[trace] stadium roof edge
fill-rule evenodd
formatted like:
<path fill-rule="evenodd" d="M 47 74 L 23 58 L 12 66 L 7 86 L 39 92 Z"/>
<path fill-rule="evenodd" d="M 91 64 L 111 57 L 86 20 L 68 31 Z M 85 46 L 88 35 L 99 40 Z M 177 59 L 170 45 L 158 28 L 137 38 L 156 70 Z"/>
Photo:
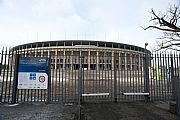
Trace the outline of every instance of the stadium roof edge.
<path fill-rule="evenodd" d="M 151 54 L 149 53 L 152 53 L 148 50 L 144 48 L 133 45 L 121 43 L 113 42 L 100 41 L 88 40 L 58 40 L 54 41 L 48 41 L 36 42 L 24 44 L 13 47 L 11 50 L 15 51 L 16 50 L 28 48 L 44 47 L 51 46 L 70 46 L 68 45 L 72 46 L 72 44 L 75 45 L 95 45 L 99 47 L 101 47 L 116 48 L 127 49 L 132 50 L 139 51 L 147 53 Z"/>

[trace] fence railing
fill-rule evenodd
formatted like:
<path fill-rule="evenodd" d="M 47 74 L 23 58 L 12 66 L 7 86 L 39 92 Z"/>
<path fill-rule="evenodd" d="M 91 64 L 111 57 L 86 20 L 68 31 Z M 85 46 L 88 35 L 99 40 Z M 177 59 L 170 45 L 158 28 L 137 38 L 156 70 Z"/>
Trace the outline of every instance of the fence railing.
<path fill-rule="evenodd" d="M 101 56 L 93 55 L 74 55 L 52 54 L 42 54 L 42 50 L 36 51 L 35 55 L 35 50 L 23 51 L 12 51 L 4 48 L 0 54 L 0 102 L 4 103 L 25 102 L 78 102 L 79 98 L 79 92 L 81 92 L 81 102 L 94 102 L 113 101 L 118 102 L 125 101 L 129 101 L 152 100 L 150 101 L 159 100 L 170 100 L 175 98 L 174 93 L 174 86 L 173 77 L 179 78 L 179 61 L 180 59 L 178 54 L 160 54 L 127 56 L 115 53 L 110 55 L 99 55 Z M 43 90 L 29 89 L 17 89 L 18 75 L 18 68 L 17 56 L 34 57 L 46 57 L 50 58 L 50 74 L 49 78 L 48 89 Z"/>

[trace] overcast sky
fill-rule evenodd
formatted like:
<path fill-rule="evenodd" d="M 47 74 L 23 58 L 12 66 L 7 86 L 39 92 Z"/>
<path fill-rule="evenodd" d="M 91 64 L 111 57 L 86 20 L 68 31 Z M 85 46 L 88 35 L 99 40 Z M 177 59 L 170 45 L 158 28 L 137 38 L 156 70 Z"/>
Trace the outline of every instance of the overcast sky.
<path fill-rule="evenodd" d="M 143 47 L 145 42 L 149 43 L 148 49 L 152 49 L 155 44 L 156 39 L 161 35 L 159 31 L 153 30 L 144 31 L 140 26 L 146 26 L 150 24 L 149 20 L 151 16 L 149 12 L 153 7 L 157 11 L 166 9 L 170 3 L 173 4 L 179 0 L 0 0 L 0 40 L 1 44 L 0 47 L 5 46 L 14 46 L 25 43 L 55 40 L 83 39 L 92 40 L 107 41 L 123 43 L 130 44 L 138 46 Z"/>

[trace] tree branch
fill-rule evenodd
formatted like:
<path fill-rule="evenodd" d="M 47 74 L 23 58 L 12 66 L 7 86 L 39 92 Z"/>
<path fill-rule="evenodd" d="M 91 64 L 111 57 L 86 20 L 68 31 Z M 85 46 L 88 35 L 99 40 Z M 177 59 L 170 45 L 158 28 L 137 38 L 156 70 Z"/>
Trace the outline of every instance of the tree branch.
<path fill-rule="evenodd" d="M 163 14 L 160 12 L 158 15 L 152 8 L 151 11 L 152 16 L 150 20 L 150 22 L 153 24 L 146 27 L 141 27 L 145 30 L 150 29 L 156 29 L 162 31 L 163 31 L 164 35 L 163 37 L 159 38 L 160 39 L 158 43 L 157 44 L 158 49 L 156 50 L 168 49 L 180 51 L 180 26 L 177 24 L 180 24 L 180 21 L 178 21 L 180 18 L 180 6 L 174 5 L 175 6 L 170 5 L 169 9 Z"/>
<path fill-rule="evenodd" d="M 158 29 L 162 31 L 177 32 L 180 32 L 180 29 L 170 29 L 162 28 L 155 26 L 149 26 L 145 28 L 141 27 L 145 30 L 146 30 L 150 28 L 153 28 Z"/>
<path fill-rule="evenodd" d="M 150 21 L 158 21 L 159 26 L 153 25 L 149 26 L 145 28 L 142 29 L 146 30 L 150 28 L 153 28 L 158 29 L 162 31 L 178 32 L 180 32 L 180 27 L 176 25 L 178 20 L 180 17 L 180 9 L 179 11 L 178 7 L 173 6 L 175 7 L 170 7 L 169 14 L 168 16 L 168 14 L 163 16 L 157 15 L 153 9 L 152 8 L 151 13 L 153 16 Z M 167 18 L 167 21 L 165 18 L 166 16 L 170 18 L 169 22 Z M 168 28 L 163 28 L 166 27 Z M 169 16 L 170 15 L 172 16 Z"/>

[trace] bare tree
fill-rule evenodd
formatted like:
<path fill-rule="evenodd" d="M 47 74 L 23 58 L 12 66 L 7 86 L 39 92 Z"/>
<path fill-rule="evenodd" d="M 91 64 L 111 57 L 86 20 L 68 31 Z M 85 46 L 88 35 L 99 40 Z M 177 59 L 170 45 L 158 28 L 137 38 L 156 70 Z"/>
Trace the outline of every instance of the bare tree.
<path fill-rule="evenodd" d="M 159 15 L 153 8 L 151 11 L 152 16 L 150 20 L 150 22 L 153 24 L 147 27 L 143 27 L 144 30 L 151 29 L 156 29 L 162 31 L 163 31 L 163 36 L 158 39 L 160 39 L 157 43 L 158 48 L 155 50 L 159 50 L 166 49 L 164 50 L 170 49 L 180 51 L 180 6 L 178 5 L 169 5 L 169 9 L 166 12 L 166 13 L 159 12 Z"/>

